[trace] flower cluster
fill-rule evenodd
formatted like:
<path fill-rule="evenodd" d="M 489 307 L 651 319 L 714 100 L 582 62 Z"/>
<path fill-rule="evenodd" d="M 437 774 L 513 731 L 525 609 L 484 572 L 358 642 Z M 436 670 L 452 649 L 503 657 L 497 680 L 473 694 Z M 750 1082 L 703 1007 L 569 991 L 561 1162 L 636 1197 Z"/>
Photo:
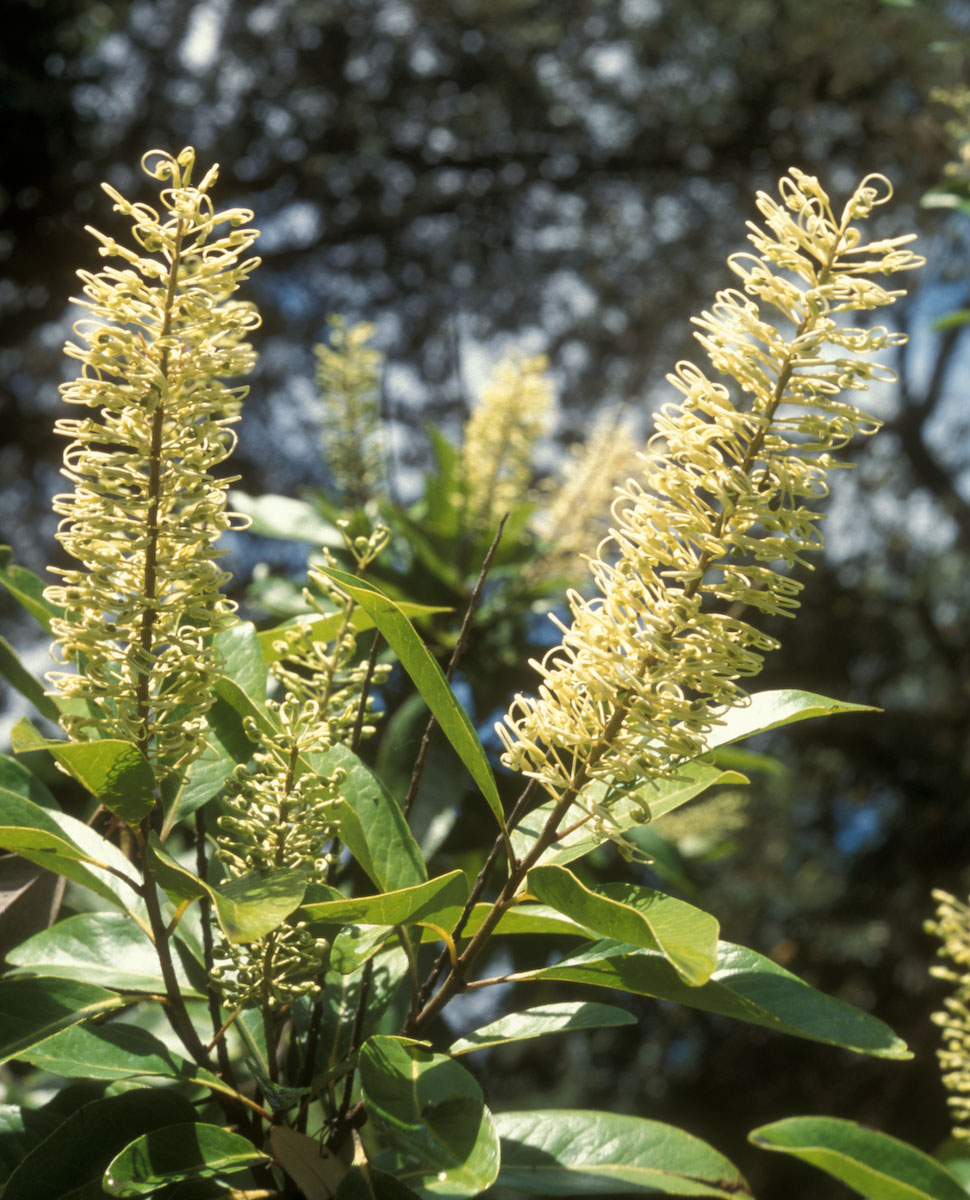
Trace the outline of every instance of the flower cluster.
<path fill-rule="evenodd" d="M 946 892 L 935 890 L 932 897 L 937 902 L 937 919 L 926 923 L 926 930 L 942 941 L 938 954 L 950 960 L 954 966 L 937 965 L 931 968 L 931 974 L 955 985 L 955 993 L 944 1000 L 944 1011 L 934 1014 L 933 1020 L 942 1030 L 942 1046 L 938 1053 L 954 1125 L 953 1132 L 956 1137 L 970 1140 L 970 904 L 961 902 Z"/>
<path fill-rule="evenodd" d="M 230 878 L 275 866 L 303 872 L 308 884 L 326 884 L 337 830 L 333 810 L 340 799 L 341 771 L 326 776 L 314 769 L 313 754 L 374 732 L 364 720 L 371 700 L 364 696 L 365 682 L 381 684 L 391 667 L 355 663 L 356 645 L 353 626 L 354 600 L 329 580 L 321 567 L 311 567 L 310 580 L 318 590 L 303 592 L 315 615 L 283 629 L 274 644 L 270 671 L 283 687 L 283 700 L 267 703 L 279 726 L 279 735 L 267 735 L 249 721 L 247 734 L 262 747 L 254 757 L 255 770 L 241 765 L 226 788 L 225 813 L 220 818 L 216 852 Z M 240 1005 L 255 997 L 264 1005 L 283 1004 L 297 994 L 314 991 L 328 945 L 298 921 L 288 921 L 254 944 L 221 943 L 217 950 L 221 961 L 214 974 L 227 998 Z M 380 525 L 367 537 L 344 536 L 361 572 L 387 545 L 389 531 Z"/>
<path fill-rule="evenodd" d="M 666 774 L 702 750 L 720 707 L 744 701 L 740 679 L 754 675 L 775 642 L 739 615 L 745 608 L 789 616 L 801 586 L 789 570 L 822 545 L 815 502 L 827 492 L 826 475 L 838 462 L 834 454 L 856 434 L 872 432 L 879 423 L 841 395 L 892 373 L 858 356 L 899 344 L 901 337 L 880 327 L 850 328 L 841 314 L 891 305 L 901 292 L 888 290 L 871 277 L 920 265 L 903 237 L 864 243 L 857 224 L 891 193 L 881 177 L 866 178 L 838 217 L 816 179 L 794 170 L 781 180 L 779 200 L 761 192 L 757 202 L 767 228 L 750 225 L 755 254 L 737 254 L 728 261 L 743 286 L 719 293 L 711 311 L 696 319 L 699 340 L 721 380 L 683 361 L 669 378 L 684 399 L 661 409 L 638 476 L 617 490 L 613 527 L 590 568 L 598 594 L 589 599 L 570 591 L 571 623 L 562 625 L 563 641 L 535 666 L 541 677 L 538 697 L 517 696 L 499 730 L 508 766 L 534 778 L 555 798 L 577 793 L 591 778 L 616 783 Z"/>
<path fill-rule="evenodd" d="M 462 454 L 462 475 L 466 496 L 466 527 L 475 535 L 486 533 L 491 536 L 502 517 L 526 496 L 532 474 L 532 456 L 536 443 L 546 430 L 551 418 L 555 401 L 546 358 L 542 355 L 530 358 L 514 353 L 505 357 L 493 370 L 465 427 Z"/>
<path fill-rule="evenodd" d="M 344 502 L 352 506 L 361 506 L 378 491 L 384 476 L 383 448 L 381 440 L 379 374 L 382 358 L 381 353 L 368 345 L 375 332 L 373 324 L 359 323 L 348 328 L 341 316 L 330 316 L 330 345 L 318 344 L 314 349 L 317 360 L 316 380 L 323 402 L 321 419 L 323 452 L 337 491 Z"/>
<path fill-rule="evenodd" d="M 218 591 L 227 577 L 214 562 L 213 544 L 231 522 L 224 503 L 228 481 L 211 473 L 232 451 L 244 387 L 230 387 L 223 381 L 250 371 L 256 357 L 244 338 L 260 321 L 254 307 L 232 297 L 259 260 L 242 258 L 257 236 L 247 209 L 214 210 L 209 192 L 218 175 L 215 166 L 193 185 L 194 153 L 189 147 L 175 157 L 153 150 L 141 160 L 145 172 L 162 183 L 161 213 L 104 185 L 117 210 L 131 221 L 135 250 L 93 230 L 103 256 L 121 261 L 96 274 L 82 271 L 84 306 L 92 316 L 74 326 L 80 344 L 68 343 L 66 353 L 82 363 L 82 375 L 61 387 L 65 402 L 92 410 L 90 415 L 57 420 L 56 432 L 70 439 L 62 469 L 75 491 L 54 498 L 54 510 L 62 517 L 57 538 L 81 567 L 55 570 L 62 582 L 45 590 L 46 598 L 66 611 L 51 623 L 61 662 L 77 664 L 77 673 L 54 672 L 50 679 L 64 696 L 76 701 L 61 721 L 70 736 L 82 739 L 93 734 L 131 739 L 149 757 L 159 778 L 198 754 L 216 661 L 207 640 L 233 607 Z"/>

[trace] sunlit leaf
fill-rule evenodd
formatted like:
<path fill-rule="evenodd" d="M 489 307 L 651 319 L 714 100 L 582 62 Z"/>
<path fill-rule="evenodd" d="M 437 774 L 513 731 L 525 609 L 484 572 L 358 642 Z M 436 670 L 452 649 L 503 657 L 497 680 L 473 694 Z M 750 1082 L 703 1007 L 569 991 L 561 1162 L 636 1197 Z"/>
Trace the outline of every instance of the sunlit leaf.
<path fill-rule="evenodd" d="M 631 1014 L 614 1006 L 590 1002 L 563 1002 L 534 1007 L 510 1014 L 477 1029 L 458 1039 L 448 1047 L 448 1054 L 453 1057 L 497 1045 L 583 1029 L 632 1025 L 637 1024 L 637 1019 Z"/>
<path fill-rule="evenodd" d="M 147 1195 L 167 1183 L 235 1174 L 258 1162 L 269 1161 L 268 1156 L 256 1149 L 248 1139 L 220 1127 L 193 1121 L 167 1126 L 142 1135 L 130 1143 L 109 1163 L 104 1176 L 104 1188 L 109 1195 L 123 1197 Z"/>
<path fill-rule="evenodd" d="M 839 1180 L 858 1194 L 883 1200 L 966 1200 L 967 1192 L 958 1179 L 939 1162 L 910 1145 L 879 1131 L 868 1129 L 848 1120 L 825 1117 L 793 1117 L 762 1126 L 752 1131 L 748 1139 L 762 1149 L 778 1151 L 800 1158 Z"/>

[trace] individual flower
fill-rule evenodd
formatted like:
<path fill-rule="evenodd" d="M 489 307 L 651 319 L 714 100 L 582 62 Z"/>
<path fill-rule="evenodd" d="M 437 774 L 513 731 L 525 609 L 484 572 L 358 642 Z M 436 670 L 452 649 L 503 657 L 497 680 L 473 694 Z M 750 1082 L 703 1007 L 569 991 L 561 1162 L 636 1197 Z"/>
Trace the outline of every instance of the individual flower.
<path fill-rule="evenodd" d="M 526 497 L 533 472 L 532 459 L 536 443 L 548 428 L 555 404 L 553 389 L 548 374 L 548 360 L 543 356 L 525 357 L 515 351 L 506 356 L 494 367 L 465 428 L 461 462 L 465 494 L 466 528 L 475 536 L 486 532 L 490 538 L 503 515 Z"/>
<path fill-rule="evenodd" d="M 932 897 L 937 903 L 936 921 L 927 922 L 926 929 L 942 942 L 937 954 L 949 960 L 952 965 L 936 965 L 930 969 L 931 974 L 954 984 L 954 992 L 944 1000 L 944 1010 L 933 1015 L 933 1020 L 942 1030 L 942 1047 L 937 1051 L 953 1121 L 953 1135 L 962 1139 L 970 1139 L 970 906 L 942 890 L 935 890 Z"/>
<path fill-rule="evenodd" d="M 379 384 L 382 355 L 368 344 L 375 333 L 375 325 L 359 323 L 349 327 L 340 316 L 330 316 L 330 345 L 320 344 L 313 348 L 317 359 L 316 379 L 323 403 L 321 417 L 323 454 L 341 501 L 353 507 L 360 507 L 380 489 L 384 476 Z"/>
<path fill-rule="evenodd" d="M 54 499 L 60 543 L 81 566 L 54 570 L 62 582 L 45 590 L 46 598 L 66 611 L 51 623 L 60 660 L 78 669 L 51 674 L 52 683 L 71 702 L 61 721 L 71 738 L 107 736 L 131 740 L 148 756 L 159 778 L 199 753 L 216 661 L 209 636 L 226 621 L 233 607 L 219 592 L 227 576 L 215 563 L 213 544 L 232 521 L 225 504 L 228 480 L 212 473 L 235 448 L 233 427 L 248 389 L 225 382 L 250 371 L 256 357 L 244 338 L 260 321 L 254 307 L 233 297 L 260 260 L 243 257 L 258 235 L 248 225 L 253 213 L 237 208 L 216 213 L 209 194 L 218 174 L 214 166 L 194 185 L 195 153 L 188 147 L 176 157 L 154 150 L 141 160 L 146 174 L 164 184 L 158 209 L 129 201 L 105 183 L 116 210 L 131 221 L 132 247 L 91 229 L 104 257 L 118 261 L 98 273 L 80 272 L 88 318 L 74 326 L 79 343 L 67 343 L 66 354 L 82 363 L 81 375 L 61 387 L 64 401 L 89 410 L 87 415 L 57 420 L 55 430 L 69 440 L 62 472 L 75 489 Z"/>
<path fill-rule="evenodd" d="M 834 455 L 858 433 L 872 433 L 879 423 L 842 396 L 892 372 L 859 356 L 897 345 L 903 338 L 881 327 L 851 328 L 842 314 L 890 305 L 898 296 L 871 277 L 917 267 L 923 261 L 906 248 L 911 236 L 864 243 L 857 224 L 892 193 L 882 177 L 865 178 L 838 217 L 817 180 L 794 169 L 781 180 L 779 200 L 760 192 L 757 203 L 767 228 L 750 225 L 755 254 L 735 254 L 728 262 L 742 286 L 719 293 L 711 311 L 696 319 L 699 339 L 719 379 L 684 361 L 668 379 L 684 398 L 661 408 L 638 475 L 620 487 L 613 508 L 614 525 L 590 566 L 597 595 L 567 594 L 572 621 L 560 624 L 563 641 L 535 665 L 541 678 L 537 697 L 518 695 L 497 730 L 505 746 L 504 763 L 535 779 L 556 799 L 577 794 L 592 779 L 618 784 L 671 773 L 679 763 L 700 753 L 721 708 L 746 699 L 739 680 L 756 674 L 775 641 L 739 615 L 745 608 L 769 615 L 791 615 L 802 585 L 789 572 L 822 546 L 816 502 L 827 493 L 826 472 L 839 464 Z M 609 832 L 601 803 L 592 817 Z"/>

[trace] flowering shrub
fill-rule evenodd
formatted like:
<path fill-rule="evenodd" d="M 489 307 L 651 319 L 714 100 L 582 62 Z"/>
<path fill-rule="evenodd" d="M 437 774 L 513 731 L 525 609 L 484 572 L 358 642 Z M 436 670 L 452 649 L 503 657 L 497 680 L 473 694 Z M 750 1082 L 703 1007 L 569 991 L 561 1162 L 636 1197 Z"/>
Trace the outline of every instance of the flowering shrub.
<path fill-rule="evenodd" d="M 0 846 L 67 880 L 66 915 L 15 948 L 0 986 L 3 1057 L 59 1078 L 101 1080 L 104 1093 L 48 1126 L 32 1120 L 29 1103 L 6 1112 L 26 1151 L 5 1182 L 4 1199 L 75 1194 L 324 1198 L 480 1195 L 494 1184 L 528 1194 L 752 1195 L 738 1169 L 692 1133 L 640 1117 L 593 1111 L 492 1112 L 465 1058 L 500 1044 L 633 1021 L 622 1007 L 584 998 L 506 1011 L 455 1040 L 437 1018 L 456 995 L 501 984 L 555 980 L 664 999 L 864 1054 L 904 1059 L 908 1050 L 879 1019 L 816 991 L 757 952 L 720 941 L 716 917 L 642 883 L 635 868 L 611 884 L 588 884 L 580 859 L 607 841 L 637 861 L 636 831 L 721 783 L 744 781 L 716 764 L 716 749 L 769 727 L 856 707 L 802 692 L 748 694 L 743 686 L 775 643 L 757 625 L 761 614 L 792 615 L 801 585 L 790 572 L 821 546 L 817 505 L 847 443 L 878 424 L 847 397 L 889 373 L 866 357 L 899 340 L 880 326 L 848 327 L 843 314 L 885 307 L 901 295 L 875 280 L 920 264 L 903 237 L 865 243 L 861 225 L 890 192 L 883 179 L 865 179 L 838 215 L 816 180 L 793 169 L 774 198 L 758 196 L 765 227 L 752 227 L 753 253 L 730 260 L 739 282 L 696 321 L 714 376 L 682 362 L 670 378 L 683 399 L 662 409 L 638 471 L 616 490 L 609 533 L 590 562 L 592 594 L 570 591 L 561 642 L 537 664 L 537 695 L 516 695 L 498 726 L 505 766 L 522 786 L 506 803 L 479 735 L 411 619 L 427 609 L 379 582 L 392 531 L 370 518 L 381 483 L 375 355 L 366 328 L 334 323 L 331 345 L 317 350 L 337 491 L 354 512 L 340 520 L 344 558 L 327 551 L 311 566 L 302 616 L 259 632 L 222 597 L 214 541 L 232 522 L 215 468 L 229 455 L 244 389 L 224 382 L 250 369 L 256 312 L 234 296 L 253 268 L 251 213 L 213 209 L 214 168 L 194 185 L 195 153 L 146 155 L 146 171 L 164 186 L 159 211 L 106 190 L 132 224 L 133 249 L 97 234 L 103 254 L 125 264 L 82 276 L 89 314 L 68 353 L 84 365 L 63 396 L 91 414 L 59 421 L 71 494 L 55 498 L 63 546 L 77 562 L 49 587 L 4 559 L 0 579 L 52 635 L 63 663 L 47 693 L 10 652 L 3 672 L 67 738 L 47 738 L 26 719 L 13 730 L 14 751 L 47 753 L 91 797 L 83 821 L 61 810 L 38 777 L 14 759 L 2 760 Z M 393 792 L 359 755 L 393 662 L 409 676 L 495 825 L 473 881 L 458 868 L 434 876 L 408 822 L 424 751 L 405 795 Z M 497 370 L 459 453 L 437 448 L 449 485 L 438 490 L 467 546 L 485 549 L 530 482 L 530 452 L 548 417 L 552 397 L 542 361 L 512 358 Z M 945 1167 L 884 1135 L 829 1118 L 791 1118 L 753 1132 L 756 1143 L 807 1158 L 865 1195 L 952 1198 L 966 1193 Z M 481 971 L 499 939 L 556 936 L 561 956 L 536 969 L 490 976 Z M 570 523 L 552 502 L 534 528 L 550 540 Z M 433 550 L 412 518 L 414 543 Z"/>

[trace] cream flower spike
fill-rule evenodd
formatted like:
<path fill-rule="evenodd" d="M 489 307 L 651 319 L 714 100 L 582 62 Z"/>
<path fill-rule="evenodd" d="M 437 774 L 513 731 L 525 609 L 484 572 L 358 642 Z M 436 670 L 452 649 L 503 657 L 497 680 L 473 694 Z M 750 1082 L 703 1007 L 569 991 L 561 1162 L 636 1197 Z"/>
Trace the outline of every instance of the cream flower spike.
<path fill-rule="evenodd" d="M 538 697 L 517 696 L 498 731 L 505 747 L 504 764 L 538 780 L 555 799 L 577 794 L 593 778 L 616 784 L 669 774 L 682 762 L 702 752 L 719 708 L 746 700 L 738 680 L 756 674 L 775 641 L 736 615 L 743 607 L 790 616 L 802 586 L 787 570 L 823 545 L 814 502 L 827 493 L 826 472 L 839 464 L 832 455 L 857 433 L 872 433 L 879 423 L 841 395 L 893 377 L 887 369 L 858 357 L 905 340 L 881 327 L 848 328 L 837 319 L 841 313 L 892 304 L 903 292 L 886 290 L 869 276 L 917 267 L 923 261 L 906 248 L 911 236 L 865 243 L 856 224 L 892 194 L 886 179 L 865 178 L 838 217 L 817 180 L 794 169 L 780 182 L 779 200 L 761 192 L 756 202 L 768 228 L 749 227 L 756 254 L 737 254 L 728 261 L 742 286 L 719 293 L 711 311 L 696 319 L 697 335 L 720 379 L 715 381 L 691 363 L 681 362 L 669 378 L 683 399 L 660 409 L 639 476 L 620 487 L 613 508 L 615 524 L 590 567 L 598 594 L 588 600 L 573 591 L 567 597 L 573 619 L 562 628 L 562 643 L 533 665 L 541 675 Z M 608 810 L 597 804 L 592 820 L 608 835 Z"/>
<path fill-rule="evenodd" d="M 936 920 L 926 922 L 926 931 L 942 940 L 937 955 L 950 960 L 950 965 L 938 965 L 930 968 L 930 974 L 954 985 L 954 992 L 944 1000 L 944 1010 L 933 1015 L 933 1020 L 941 1029 L 942 1046 L 937 1052 L 952 1118 L 954 1137 L 970 1140 L 970 905 L 941 890 L 935 890 L 932 895 L 937 905 Z"/>
<path fill-rule="evenodd" d="M 517 351 L 504 357 L 492 370 L 465 428 L 462 452 L 462 470 L 467 498 L 468 528 L 477 534 L 487 531 L 490 537 L 504 514 L 526 496 L 532 471 L 532 455 L 537 441 L 547 429 L 556 404 L 545 356 L 525 357 Z"/>
<path fill-rule="evenodd" d="M 81 375 L 61 388 L 64 401 L 91 410 L 89 415 L 57 420 L 56 431 L 69 439 L 62 471 L 76 490 L 54 498 L 62 546 L 82 566 L 55 572 L 62 582 L 45 590 L 47 599 L 66 610 L 52 625 L 61 661 L 77 664 L 77 673 L 53 672 L 50 680 L 75 703 L 61 721 L 70 737 L 109 736 L 132 740 L 150 759 L 159 778 L 197 754 L 216 661 L 207 639 L 233 609 L 218 590 L 227 577 L 215 564 L 213 544 L 232 521 L 224 502 L 229 479 L 215 479 L 212 472 L 235 448 L 234 424 L 247 388 L 227 386 L 224 380 L 251 371 L 256 355 L 243 338 L 260 323 L 256 309 L 233 295 L 260 260 L 242 258 L 257 236 L 249 210 L 215 211 L 208 192 L 218 176 L 214 166 L 194 185 L 195 151 L 186 147 L 177 157 L 151 150 L 141 161 L 146 174 L 163 184 L 160 210 L 129 201 L 105 183 L 116 210 L 131 221 L 134 249 L 90 228 L 104 257 L 122 260 L 98 273 L 79 271 L 89 318 L 74 326 L 79 344 L 68 342 L 65 353 L 82 364 Z"/>

